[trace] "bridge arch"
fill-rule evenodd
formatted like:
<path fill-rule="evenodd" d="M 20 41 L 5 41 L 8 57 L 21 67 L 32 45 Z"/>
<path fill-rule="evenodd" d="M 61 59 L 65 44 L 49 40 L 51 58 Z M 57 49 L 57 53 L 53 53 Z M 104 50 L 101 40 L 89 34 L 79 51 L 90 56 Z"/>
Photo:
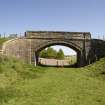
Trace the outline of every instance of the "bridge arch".
<path fill-rule="evenodd" d="M 46 48 L 51 46 L 58 45 L 65 46 L 74 50 L 77 54 L 77 59 L 76 66 L 78 66 L 79 65 L 81 60 L 82 48 L 81 48 L 77 45 L 74 43 L 67 41 L 62 41 L 64 40 L 60 41 L 56 40 L 57 41 L 51 40 L 53 41 L 49 41 L 45 43 L 43 43 L 38 46 L 36 46 L 38 47 L 34 49 L 34 51 L 35 55 L 33 56 L 35 56 L 34 59 L 37 65 L 38 65 L 39 59 L 39 55 L 40 51 L 41 51 Z"/>

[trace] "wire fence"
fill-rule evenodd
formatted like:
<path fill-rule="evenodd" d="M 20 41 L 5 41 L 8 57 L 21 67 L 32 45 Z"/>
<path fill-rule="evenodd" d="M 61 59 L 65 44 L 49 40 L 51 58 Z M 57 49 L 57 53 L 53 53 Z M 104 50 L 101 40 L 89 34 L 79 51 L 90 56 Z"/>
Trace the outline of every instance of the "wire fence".
<path fill-rule="evenodd" d="M 24 38 L 24 36 L 25 38 L 24 33 L 16 34 L 8 34 L 10 35 L 3 33 L 5 34 L 0 34 L 0 38 L 11 38 L 9 39 L 18 38 Z"/>
<path fill-rule="evenodd" d="M 105 35 L 97 35 L 96 37 L 92 37 L 92 39 L 96 39 L 103 40 L 105 41 Z"/>

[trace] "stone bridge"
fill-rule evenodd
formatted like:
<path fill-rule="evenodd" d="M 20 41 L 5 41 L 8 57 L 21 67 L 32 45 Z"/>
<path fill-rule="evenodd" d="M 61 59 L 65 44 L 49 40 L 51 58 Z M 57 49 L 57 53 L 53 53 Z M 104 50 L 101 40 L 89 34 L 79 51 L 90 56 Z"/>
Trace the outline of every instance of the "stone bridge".
<path fill-rule="evenodd" d="M 97 60 L 103 57 L 105 57 L 105 42 L 101 40 L 92 39 L 91 36 L 92 35 L 88 32 L 61 32 L 43 31 L 27 31 L 24 36 L 26 37 L 22 38 L 18 38 L 10 40 L 4 43 L 1 50 L 1 53 L 8 56 L 13 56 L 23 60 L 28 63 L 37 65 L 39 61 L 38 60 L 40 51 L 49 46 L 54 45 L 63 45 L 68 47 L 71 48 L 77 52 L 77 61 L 76 65 L 79 67 L 84 66 L 96 61 Z"/>

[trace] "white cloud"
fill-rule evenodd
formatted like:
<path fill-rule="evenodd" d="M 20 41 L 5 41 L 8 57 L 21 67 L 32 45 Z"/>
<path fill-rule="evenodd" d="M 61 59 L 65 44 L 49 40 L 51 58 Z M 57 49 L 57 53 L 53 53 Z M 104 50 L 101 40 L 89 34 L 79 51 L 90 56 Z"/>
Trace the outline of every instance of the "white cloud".
<path fill-rule="evenodd" d="M 64 46 L 57 45 L 53 46 L 50 46 L 53 48 L 58 51 L 60 49 L 62 49 L 65 55 L 76 55 L 76 52 L 72 49 L 68 47 Z"/>

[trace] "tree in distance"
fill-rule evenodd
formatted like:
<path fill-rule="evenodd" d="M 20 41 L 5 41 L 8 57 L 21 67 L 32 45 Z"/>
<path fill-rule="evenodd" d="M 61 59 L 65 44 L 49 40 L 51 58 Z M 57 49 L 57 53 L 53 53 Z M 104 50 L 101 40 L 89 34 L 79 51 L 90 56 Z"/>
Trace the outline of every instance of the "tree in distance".
<path fill-rule="evenodd" d="M 45 58 L 49 58 L 60 59 L 64 59 L 64 53 L 62 49 L 58 49 L 60 50 L 58 52 L 52 48 L 50 47 L 48 47 L 48 48 L 41 51 L 40 53 L 40 57 Z"/>
<path fill-rule="evenodd" d="M 64 53 L 62 49 L 59 49 L 58 53 L 57 51 L 57 54 L 56 58 L 59 59 L 64 59 L 65 55 L 64 57 Z"/>
<path fill-rule="evenodd" d="M 45 58 L 47 57 L 47 49 L 46 51 L 45 49 L 40 52 L 40 57 Z"/>
<path fill-rule="evenodd" d="M 47 57 L 50 58 L 56 58 L 57 52 L 57 51 L 50 47 L 48 47 L 47 52 Z"/>

